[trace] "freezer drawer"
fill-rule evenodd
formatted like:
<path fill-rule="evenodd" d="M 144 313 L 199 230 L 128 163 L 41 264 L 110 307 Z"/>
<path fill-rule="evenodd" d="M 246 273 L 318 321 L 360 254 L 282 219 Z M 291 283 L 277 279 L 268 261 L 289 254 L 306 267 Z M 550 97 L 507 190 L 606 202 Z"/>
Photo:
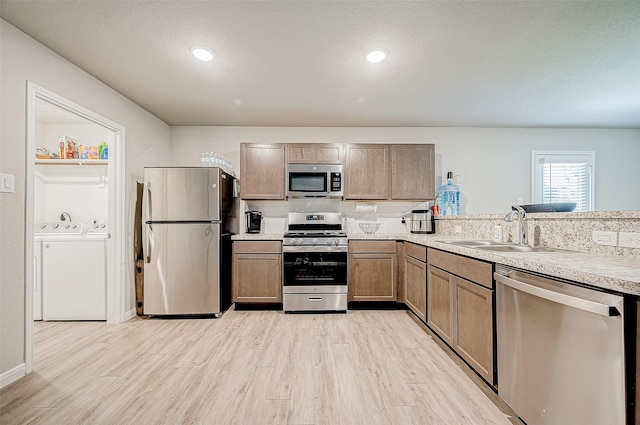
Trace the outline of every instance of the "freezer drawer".
<path fill-rule="evenodd" d="M 207 223 L 156 223 L 144 225 L 145 252 L 144 277 L 144 296 L 143 311 L 145 315 L 176 315 L 217 314 L 221 313 L 220 298 L 220 225 Z"/>
<path fill-rule="evenodd" d="M 175 168 L 145 168 L 144 173 L 145 182 L 144 195 L 144 221 L 214 221 L 221 220 L 221 203 L 228 198 L 227 192 L 230 186 L 229 181 L 233 179 L 217 168 L 177 167 Z"/>

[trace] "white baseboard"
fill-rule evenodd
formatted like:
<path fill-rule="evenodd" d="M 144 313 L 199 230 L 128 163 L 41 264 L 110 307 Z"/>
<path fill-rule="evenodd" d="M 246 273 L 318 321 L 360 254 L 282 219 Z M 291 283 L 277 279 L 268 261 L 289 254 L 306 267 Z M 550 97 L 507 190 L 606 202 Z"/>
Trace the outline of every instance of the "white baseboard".
<path fill-rule="evenodd" d="M 128 311 L 127 311 L 124 316 L 124 321 L 127 321 L 137 316 L 137 314 L 136 309 L 132 309 Z"/>
<path fill-rule="evenodd" d="M 12 369 L 5 372 L 0 375 L 0 388 L 3 388 L 8 385 L 12 383 L 26 375 L 26 369 L 24 363 L 17 366 Z"/>

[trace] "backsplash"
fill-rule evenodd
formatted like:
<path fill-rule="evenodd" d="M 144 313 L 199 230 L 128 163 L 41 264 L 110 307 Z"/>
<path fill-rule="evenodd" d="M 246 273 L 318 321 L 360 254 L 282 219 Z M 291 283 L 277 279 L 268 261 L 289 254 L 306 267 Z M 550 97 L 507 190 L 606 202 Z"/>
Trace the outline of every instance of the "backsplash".
<path fill-rule="evenodd" d="M 257 210 L 263 213 L 263 226 L 262 233 L 281 233 L 286 230 L 286 219 L 289 212 L 338 212 L 342 213 L 344 220 L 343 226 L 348 233 L 363 233 L 357 224 L 361 222 L 377 222 L 381 224 L 378 234 L 387 233 L 409 233 L 409 217 L 412 209 L 426 209 L 426 203 L 387 201 L 383 202 L 365 201 L 345 201 L 325 199 L 293 199 L 288 201 L 243 201 L 245 210 Z M 402 223 L 402 217 L 406 217 L 406 223 Z"/>
<path fill-rule="evenodd" d="M 601 212 L 566 213 L 532 213 L 527 215 L 529 244 L 533 246 L 545 246 L 584 252 L 589 252 L 629 257 L 640 259 L 640 249 L 596 244 L 592 239 L 592 231 L 635 232 L 640 232 L 640 211 L 603 211 Z M 438 217 L 436 221 L 436 233 L 443 236 L 451 236 L 491 240 L 494 226 L 502 226 L 503 242 L 518 242 L 518 219 L 511 222 L 504 221 L 504 215 L 481 215 L 450 217 Z M 460 226 L 461 232 L 456 233 L 456 226 Z"/>

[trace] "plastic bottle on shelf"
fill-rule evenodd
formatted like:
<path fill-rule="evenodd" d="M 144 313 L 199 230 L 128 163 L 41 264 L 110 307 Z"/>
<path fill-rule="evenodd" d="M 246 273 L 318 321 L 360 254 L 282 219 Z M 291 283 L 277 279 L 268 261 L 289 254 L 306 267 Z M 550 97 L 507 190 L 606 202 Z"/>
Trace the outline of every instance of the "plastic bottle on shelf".
<path fill-rule="evenodd" d="M 439 189 L 439 193 L 438 206 L 440 215 L 449 216 L 460 215 L 460 187 L 453 183 L 453 172 L 447 172 L 447 183 L 442 185 Z"/>

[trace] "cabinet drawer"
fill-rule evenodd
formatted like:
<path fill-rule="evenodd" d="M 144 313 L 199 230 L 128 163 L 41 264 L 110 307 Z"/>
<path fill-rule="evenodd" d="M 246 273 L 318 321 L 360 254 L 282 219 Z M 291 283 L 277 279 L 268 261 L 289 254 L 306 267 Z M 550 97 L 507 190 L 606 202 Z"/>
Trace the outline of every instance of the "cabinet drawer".
<path fill-rule="evenodd" d="M 233 253 L 281 253 L 281 241 L 233 241 Z"/>
<path fill-rule="evenodd" d="M 426 262 L 427 255 L 427 251 L 426 246 L 420 245 L 413 243 L 409 242 L 405 242 L 405 255 L 413 257 L 423 262 Z"/>
<path fill-rule="evenodd" d="M 428 263 L 471 281 L 476 282 L 488 288 L 493 289 L 492 264 L 446 252 L 430 248 L 428 248 Z"/>
<path fill-rule="evenodd" d="M 349 253 L 396 253 L 396 242 L 388 240 L 381 241 L 361 240 L 354 240 L 349 242 Z"/>

